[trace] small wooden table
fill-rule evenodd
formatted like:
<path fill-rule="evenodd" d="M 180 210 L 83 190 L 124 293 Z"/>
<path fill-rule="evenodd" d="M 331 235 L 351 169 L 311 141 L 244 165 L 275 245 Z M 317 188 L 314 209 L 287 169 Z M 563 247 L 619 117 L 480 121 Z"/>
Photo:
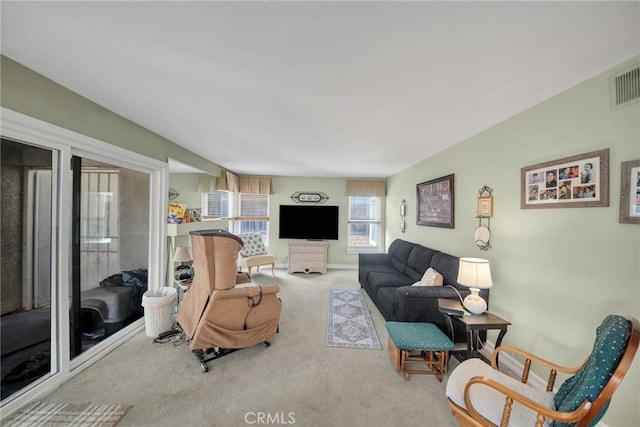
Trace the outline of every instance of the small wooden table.
<path fill-rule="evenodd" d="M 495 348 L 499 347 L 507 331 L 508 327 L 511 323 L 492 313 L 486 312 L 480 315 L 454 315 L 450 309 L 452 300 L 448 300 L 438 299 L 439 310 L 446 315 L 450 334 L 453 336 L 453 329 L 452 318 L 461 323 L 465 326 L 467 345 L 466 351 L 453 351 L 452 353 L 458 360 L 462 361 L 474 357 L 480 358 L 489 363 L 490 361 L 478 351 L 478 337 L 480 331 L 495 330 L 500 330 L 499 334 L 495 343 Z M 460 311 L 464 311 L 462 305 L 458 302 Z M 447 309 L 441 301 L 447 301 Z"/>

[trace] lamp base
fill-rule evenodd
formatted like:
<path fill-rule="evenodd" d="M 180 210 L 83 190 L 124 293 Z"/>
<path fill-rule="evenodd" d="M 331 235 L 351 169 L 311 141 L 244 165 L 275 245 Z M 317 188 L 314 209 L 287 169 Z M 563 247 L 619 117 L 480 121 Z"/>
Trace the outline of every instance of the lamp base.
<path fill-rule="evenodd" d="M 470 288 L 470 294 L 464 299 L 463 304 L 464 308 L 472 314 L 477 315 L 484 313 L 487 309 L 487 303 L 483 298 L 479 296 L 480 289 L 476 288 Z"/>

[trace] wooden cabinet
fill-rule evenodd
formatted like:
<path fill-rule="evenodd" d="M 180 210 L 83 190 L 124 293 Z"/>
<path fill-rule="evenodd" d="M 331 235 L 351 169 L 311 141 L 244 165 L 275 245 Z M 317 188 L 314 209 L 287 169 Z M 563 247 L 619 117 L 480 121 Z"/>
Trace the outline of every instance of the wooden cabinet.
<path fill-rule="evenodd" d="M 323 274 L 327 274 L 327 260 L 328 242 L 322 241 L 289 241 L 289 252 L 288 273 L 302 272 L 307 273 L 315 272 Z"/>

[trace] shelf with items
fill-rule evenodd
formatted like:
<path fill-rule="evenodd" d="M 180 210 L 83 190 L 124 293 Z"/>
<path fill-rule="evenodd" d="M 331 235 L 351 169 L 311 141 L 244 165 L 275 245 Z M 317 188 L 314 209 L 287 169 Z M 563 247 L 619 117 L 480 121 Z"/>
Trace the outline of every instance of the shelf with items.
<path fill-rule="evenodd" d="M 167 237 L 174 237 L 184 235 L 188 235 L 192 231 L 207 229 L 221 228 L 226 228 L 226 222 L 222 224 L 218 221 L 206 221 L 202 222 L 192 222 L 176 224 L 168 223 L 167 226 Z M 225 227 L 220 226 L 225 224 Z"/>

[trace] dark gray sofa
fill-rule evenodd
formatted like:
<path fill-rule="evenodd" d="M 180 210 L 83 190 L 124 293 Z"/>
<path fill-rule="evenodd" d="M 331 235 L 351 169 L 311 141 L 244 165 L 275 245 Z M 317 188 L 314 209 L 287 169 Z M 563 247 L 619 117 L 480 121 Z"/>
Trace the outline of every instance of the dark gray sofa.
<path fill-rule="evenodd" d="M 387 253 L 359 253 L 359 282 L 387 321 L 428 322 L 436 325 L 447 334 L 447 325 L 445 315 L 439 312 L 437 300 L 443 298 L 459 300 L 458 295 L 451 285 L 464 297 L 469 294 L 468 288 L 457 283 L 459 258 L 415 243 L 397 239 L 391 243 Z M 410 286 L 416 282 L 420 281 L 424 273 L 430 266 L 443 275 L 444 286 Z M 456 343 L 466 340 L 464 328 L 454 321 Z M 483 289 L 480 294 L 489 304 L 489 289 Z"/>

